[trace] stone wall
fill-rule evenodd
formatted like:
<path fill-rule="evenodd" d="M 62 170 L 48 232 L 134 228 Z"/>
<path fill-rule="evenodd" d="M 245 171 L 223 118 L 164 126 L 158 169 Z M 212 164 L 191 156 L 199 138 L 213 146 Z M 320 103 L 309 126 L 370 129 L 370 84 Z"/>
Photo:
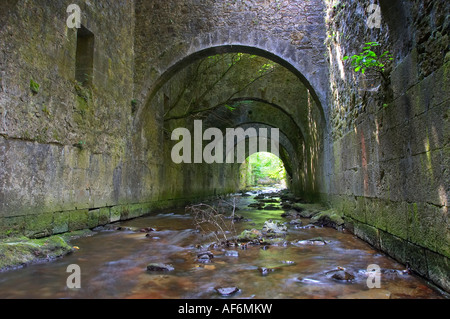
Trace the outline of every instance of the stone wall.
<path fill-rule="evenodd" d="M 121 2 L 109 1 L 81 2 L 81 24 L 94 34 L 95 44 L 93 55 L 94 62 L 92 83 L 87 87 L 75 81 L 77 30 L 66 27 L 67 7 L 72 1 L 20 1 L 7 1 L 6 10 L 1 12 L 0 51 L 0 231 L 24 233 L 31 236 L 42 236 L 93 225 L 116 219 L 117 213 L 108 208 L 128 201 L 120 173 L 126 154 L 126 137 L 131 119 L 131 101 L 133 97 L 133 67 L 134 3 L 130 1 Z"/>
<path fill-rule="evenodd" d="M 332 204 L 344 213 L 355 234 L 409 266 L 414 270 L 447 290 L 450 286 L 449 272 L 450 266 L 450 236 L 448 208 L 449 188 L 449 172 L 447 168 L 449 159 L 449 62 L 448 43 L 449 17 L 444 14 L 449 11 L 449 3 L 445 1 L 381 1 L 382 23 L 380 28 L 369 29 L 366 24 L 369 14 L 366 9 L 369 4 L 365 1 L 355 1 L 348 3 L 329 4 L 327 19 L 330 72 L 330 85 L 333 101 L 330 111 L 333 141 L 330 145 L 334 160 L 329 162 L 327 196 Z M 360 53 L 365 42 L 379 41 L 383 50 L 388 50 L 395 56 L 392 65 L 387 68 L 388 82 L 383 84 L 381 77 L 371 74 L 362 75 L 355 73 L 349 64 L 342 62 L 342 57 Z"/>

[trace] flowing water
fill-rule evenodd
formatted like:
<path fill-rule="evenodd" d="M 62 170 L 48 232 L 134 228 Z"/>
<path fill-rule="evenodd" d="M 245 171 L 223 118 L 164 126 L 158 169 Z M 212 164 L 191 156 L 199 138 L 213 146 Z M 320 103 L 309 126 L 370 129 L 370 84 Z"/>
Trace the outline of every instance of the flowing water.
<path fill-rule="evenodd" d="M 284 244 L 267 246 L 249 245 L 245 250 L 240 247 L 207 248 L 214 256 L 209 263 L 200 263 L 197 258 L 199 252 L 206 249 L 198 247 L 214 240 L 195 230 L 192 216 L 181 210 L 174 210 L 113 224 L 116 230 L 97 230 L 93 235 L 72 240 L 71 244 L 80 248 L 64 257 L 48 263 L 34 264 L 24 268 L 0 273 L 0 298 L 216 298 L 281 298 L 285 299 L 298 298 L 445 298 L 442 294 L 423 279 L 406 271 L 404 266 L 396 262 L 350 234 L 330 228 L 303 228 L 289 225 Z M 238 214 L 246 219 L 235 224 L 237 234 L 246 229 L 261 229 L 265 221 L 269 219 L 289 222 L 281 216 L 282 210 L 256 210 L 248 208 L 248 204 L 254 201 L 253 196 L 240 199 Z M 66 283 L 69 274 L 66 267 L 71 264 L 78 264 L 81 270 L 81 289 L 68 289 Z M 369 289 L 367 283 L 368 276 L 367 267 L 376 263 L 381 269 L 380 288 Z M 145 266 L 154 262 L 173 265 L 174 270 L 169 272 L 149 272 Z M 355 277 L 351 280 L 336 280 L 329 275 L 340 266 Z M 292 242 L 314 238 L 319 237 L 329 242 L 324 245 L 293 245 Z M 237 287 L 240 291 L 229 297 L 223 297 L 216 292 L 216 287 Z M 147 234 L 138 230 L 149 226 L 155 229 Z M 268 273 L 261 273 L 262 266 L 268 269 Z M 304 226 L 309 223 L 309 219 L 302 219 Z"/>

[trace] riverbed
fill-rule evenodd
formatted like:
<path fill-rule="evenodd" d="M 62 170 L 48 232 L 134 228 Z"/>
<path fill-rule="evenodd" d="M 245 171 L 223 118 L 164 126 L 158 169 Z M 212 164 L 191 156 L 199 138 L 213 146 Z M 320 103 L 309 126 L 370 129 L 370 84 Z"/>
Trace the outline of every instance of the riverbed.
<path fill-rule="evenodd" d="M 442 293 L 422 278 L 409 271 L 401 264 L 390 258 L 348 232 L 327 227 L 311 226 L 309 218 L 300 218 L 301 224 L 290 224 L 292 220 L 280 216 L 284 211 L 275 203 L 276 208 L 271 210 L 249 208 L 257 193 L 239 199 L 236 213 L 241 219 L 233 224 L 237 235 L 246 229 L 260 231 L 266 221 L 271 220 L 286 225 L 287 231 L 278 242 L 273 244 L 245 244 L 213 245 L 214 237 L 198 230 L 191 214 L 182 209 L 160 211 L 151 215 L 117 223 L 95 229 L 89 236 L 74 239 L 69 243 L 77 248 L 73 253 L 50 262 L 30 265 L 24 268 L 0 273 L 0 298 L 168 298 L 175 299 L 182 298 L 211 299 L 216 298 L 271 299 L 374 298 L 378 299 L 425 298 L 445 298 Z M 73 264 L 79 265 L 81 289 L 67 288 L 67 278 L 72 274 L 67 272 L 67 267 Z M 378 273 L 379 287 L 369 288 L 375 279 L 367 269 L 369 265 L 376 265 L 381 269 Z M 174 268 L 170 271 L 149 271 L 146 266 L 151 263 L 162 263 Z M 227 296 L 220 293 L 220 288 L 232 288 Z M 324 242 L 317 244 L 308 240 L 319 237 Z M 208 252 L 208 258 L 201 260 L 201 254 Z M 348 274 L 344 279 L 335 273 Z"/>

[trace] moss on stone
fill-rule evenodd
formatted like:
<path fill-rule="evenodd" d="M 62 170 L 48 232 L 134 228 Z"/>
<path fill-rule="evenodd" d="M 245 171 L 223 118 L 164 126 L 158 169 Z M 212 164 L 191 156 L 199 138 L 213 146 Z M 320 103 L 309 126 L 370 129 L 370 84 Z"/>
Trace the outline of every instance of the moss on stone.
<path fill-rule="evenodd" d="M 69 225 L 70 213 L 66 212 L 58 212 L 53 214 L 53 234 L 57 234 L 67 232 L 69 229 Z"/>
<path fill-rule="evenodd" d="M 311 218 L 311 223 L 315 224 L 319 224 L 323 226 L 325 226 L 332 227 L 337 229 L 343 226 L 344 225 L 344 221 L 340 214 L 333 210 L 328 210 L 319 213 Z"/>
<path fill-rule="evenodd" d="M 37 238 L 44 237 L 48 236 L 52 234 L 53 213 L 43 213 L 36 215 L 30 215 L 26 217 L 26 223 L 24 235 L 31 238 Z"/>
<path fill-rule="evenodd" d="M 78 210 L 70 212 L 69 226 L 69 230 L 76 230 L 85 229 L 89 228 L 89 213 L 88 209 L 83 209 L 85 210 Z"/>
<path fill-rule="evenodd" d="M 10 237 L 22 235 L 24 231 L 25 227 L 25 217 L 23 216 L 16 216 L 12 217 L 2 218 L 0 220 L 0 238 Z"/>
<path fill-rule="evenodd" d="M 262 239 L 262 233 L 259 231 L 255 229 L 251 229 L 253 230 L 245 230 L 237 237 L 238 241 L 248 241 L 259 240 L 261 237 Z"/>
<path fill-rule="evenodd" d="M 104 207 L 99 209 L 98 221 L 98 225 L 104 225 L 110 222 L 110 208 L 108 207 Z"/>
<path fill-rule="evenodd" d="M 121 206 L 114 206 L 116 207 L 111 207 L 110 212 L 110 222 L 115 222 L 120 220 L 121 218 Z"/>
<path fill-rule="evenodd" d="M 52 236 L 41 239 L 30 239 L 26 237 L 22 237 L 10 238 L 0 241 L 0 271 L 24 266 L 33 263 L 51 260 L 71 252 L 73 248 L 60 236 Z"/>

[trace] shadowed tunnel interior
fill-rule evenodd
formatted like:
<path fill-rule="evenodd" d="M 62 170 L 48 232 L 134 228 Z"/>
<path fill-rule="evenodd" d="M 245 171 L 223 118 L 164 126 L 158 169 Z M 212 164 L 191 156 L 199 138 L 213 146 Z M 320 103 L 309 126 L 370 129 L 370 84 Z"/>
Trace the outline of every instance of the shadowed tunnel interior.
<path fill-rule="evenodd" d="M 213 48 L 187 58 L 162 75 L 144 108 L 137 112 L 136 131 L 145 134 L 147 125 L 152 125 L 152 121 L 146 121 L 146 116 L 155 115 L 163 120 L 165 160 L 169 176 L 177 175 L 176 179 L 183 180 L 178 191 L 172 188 L 170 192 L 187 193 L 181 185 L 188 185 L 190 193 L 207 194 L 225 193 L 238 187 L 239 183 L 238 166 L 227 163 L 217 164 L 194 164 L 188 163 L 174 164 L 170 157 L 171 150 L 177 141 L 171 141 L 171 133 L 175 128 L 183 127 L 194 133 L 194 120 L 201 121 L 203 132 L 209 128 L 218 128 L 226 135 L 226 128 L 258 129 L 262 127 L 279 129 L 280 135 L 279 142 L 281 146 L 280 156 L 287 168 L 291 189 L 299 195 L 312 198 L 317 195 L 318 184 L 321 179 L 320 172 L 322 156 L 324 121 L 322 107 L 316 103 L 314 92 L 305 86 L 303 77 L 298 72 L 292 72 L 292 66 L 288 68 L 265 57 L 273 54 L 257 55 L 252 53 L 251 48 L 235 48 L 226 46 L 222 48 Z M 211 176 L 208 180 L 195 184 L 196 180 L 193 176 Z M 209 142 L 204 140 L 200 152 Z M 261 54 L 260 49 L 253 53 Z"/>

